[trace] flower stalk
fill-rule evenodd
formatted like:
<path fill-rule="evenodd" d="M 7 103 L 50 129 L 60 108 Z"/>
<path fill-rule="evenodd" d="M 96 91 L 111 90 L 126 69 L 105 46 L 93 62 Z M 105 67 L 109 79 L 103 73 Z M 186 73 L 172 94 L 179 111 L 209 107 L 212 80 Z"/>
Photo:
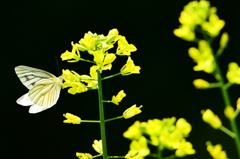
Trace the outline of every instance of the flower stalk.
<path fill-rule="evenodd" d="M 100 72 L 98 69 L 97 73 L 98 77 L 98 95 L 99 105 L 100 121 L 100 126 L 101 138 L 102 142 L 103 156 L 104 159 L 108 159 L 107 147 L 106 140 L 105 124 L 104 113 L 103 97 L 102 88 L 102 81 Z"/>

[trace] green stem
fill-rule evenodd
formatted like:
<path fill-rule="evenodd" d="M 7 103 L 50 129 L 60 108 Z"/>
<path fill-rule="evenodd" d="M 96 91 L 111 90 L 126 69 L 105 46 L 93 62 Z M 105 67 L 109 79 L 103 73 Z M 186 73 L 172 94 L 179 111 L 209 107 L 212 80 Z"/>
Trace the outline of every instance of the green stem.
<path fill-rule="evenodd" d="M 226 89 L 226 90 L 231 86 L 234 84 L 229 82 L 224 85 L 224 89 Z"/>
<path fill-rule="evenodd" d="M 216 73 L 218 74 L 220 78 L 219 77 L 219 82 L 220 82 L 222 86 L 220 88 L 223 98 L 224 99 L 225 107 L 230 106 L 232 106 L 229 95 L 227 88 L 226 90 L 224 86 L 225 84 L 224 79 L 221 72 L 220 68 L 218 64 L 218 62 L 215 57 L 214 57 L 216 68 Z M 232 130 L 235 135 L 234 139 L 238 154 L 239 159 L 240 159 L 240 141 L 239 134 L 235 119 L 231 120 L 230 121 L 230 125 Z"/>
<path fill-rule="evenodd" d="M 89 60 L 81 58 L 80 60 L 83 61 L 95 64 L 97 64 L 93 61 Z"/>
<path fill-rule="evenodd" d="M 231 131 L 230 130 L 223 126 L 221 126 L 220 129 L 221 130 L 231 137 L 234 138 L 235 136 L 235 134 Z"/>
<path fill-rule="evenodd" d="M 167 157 L 161 158 L 164 159 L 172 159 L 176 158 L 176 155 L 172 155 Z"/>
<path fill-rule="evenodd" d="M 102 156 L 102 154 L 97 155 L 93 156 L 93 158 L 96 158 Z"/>
<path fill-rule="evenodd" d="M 223 86 L 225 86 L 225 82 L 220 68 L 217 59 L 217 57 L 213 55 L 216 68 L 216 73 L 218 76 L 218 78 L 217 78 L 221 84 L 221 85 L 220 89 L 224 100 L 225 107 L 230 106 L 232 106 L 229 95 L 228 90 Z M 237 150 L 238 154 L 238 158 L 240 159 L 240 141 L 239 134 L 235 119 L 231 120 L 230 119 L 230 123 L 231 129 L 235 135 L 234 140 Z M 214 38 L 208 38 L 206 33 L 202 28 L 202 33 L 205 39 L 209 44 L 209 46 L 211 47 L 212 53 L 213 51 L 211 44 L 213 39 Z"/>
<path fill-rule="evenodd" d="M 100 123 L 100 121 L 96 120 L 81 120 L 81 122 L 96 123 Z"/>
<path fill-rule="evenodd" d="M 102 78 L 102 80 L 108 79 L 114 77 L 118 75 L 121 75 L 120 71 L 119 73 L 117 73 L 113 75 Z"/>
<path fill-rule="evenodd" d="M 125 158 L 125 156 L 108 156 L 108 158 Z"/>
<path fill-rule="evenodd" d="M 104 121 L 106 122 L 118 119 L 123 118 L 123 116 L 119 116 L 117 117 L 111 118 Z"/>
<path fill-rule="evenodd" d="M 236 118 L 238 115 L 240 111 L 240 109 L 238 108 L 237 108 L 234 114 L 234 118 Z"/>
<path fill-rule="evenodd" d="M 103 97 L 102 88 L 102 81 L 100 72 L 99 70 L 97 71 L 98 77 L 98 93 L 99 105 L 100 121 L 101 136 L 102 144 L 103 155 L 103 159 L 108 159 L 107 147 L 106 140 L 105 124 L 104 113 Z"/>
<path fill-rule="evenodd" d="M 160 142 L 159 145 L 157 147 L 157 155 L 158 153 L 157 158 L 158 159 L 162 159 L 162 151 L 160 149 Z"/>

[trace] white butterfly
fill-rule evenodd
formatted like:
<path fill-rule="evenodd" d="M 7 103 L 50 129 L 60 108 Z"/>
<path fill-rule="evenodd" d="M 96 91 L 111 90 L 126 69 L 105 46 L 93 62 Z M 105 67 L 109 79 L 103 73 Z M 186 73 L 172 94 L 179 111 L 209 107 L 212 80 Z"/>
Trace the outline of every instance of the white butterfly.
<path fill-rule="evenodd" d="M 59 97 L 62 83 L 62 77 L 57 77 L 50 73 L 46 71 L 39 69 L 31 67 L 21 65 L 16 67 L 15 66 L 15 71 L 20 80 L 29 90 L 29 92 L 20 97 L 17 101 L 17 103 L 23 106 L 31 106 L 29 110 L 29 113 L 34 114 L 42 111 L 52 107 L 54 105 L 55 105 Z"/>

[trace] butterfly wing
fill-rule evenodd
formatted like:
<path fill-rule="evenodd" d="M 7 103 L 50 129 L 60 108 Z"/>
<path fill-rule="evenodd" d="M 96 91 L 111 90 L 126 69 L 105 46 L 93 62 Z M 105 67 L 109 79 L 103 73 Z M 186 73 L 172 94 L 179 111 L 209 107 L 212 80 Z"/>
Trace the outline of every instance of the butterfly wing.
<path fill-rule="evenodd" d="M 21 82 L 29 89 L 28 93 L 20 97 L 17 101 L 18 104 L 25 106 L 31 106 L 29 110 L 29 113 L 37 113 L 49 108 L 50 108 L 54 105 L 55 105 L 59 97 L 62 83 L 62 77 L 56 77 L 52 74 L 46 71 L 39 69 L 22 65 L 20 66 L 15 67 L 15 71 Z"/>
<path fill-rule="evenodd" d="M 35 84 L 36 83 L 41 80 L 43 79 L 47 79 L 52 77 L 55 78 L 57 78 L 54 75 L 46 71 L 39 69 L 31 67 L 21 65 L 16 67 L 15 66 L 15 71 L 20 80 L 23 84 L 24 85 L 29 89 L 31 89 Z"/>
<path fill-rule="evenodd" d="M 60 95 L 62 80 L 60 76 L 59 78 L 55 78 L 43 79 L 39 81 L 30 89 L 28 94 L 29 98 L 34 104 L 30 109 L 29 112 L 31 113 L 35 113 L 40 112 L 46 109 L 50 108 L 54 105 L 55 105 Z"/>

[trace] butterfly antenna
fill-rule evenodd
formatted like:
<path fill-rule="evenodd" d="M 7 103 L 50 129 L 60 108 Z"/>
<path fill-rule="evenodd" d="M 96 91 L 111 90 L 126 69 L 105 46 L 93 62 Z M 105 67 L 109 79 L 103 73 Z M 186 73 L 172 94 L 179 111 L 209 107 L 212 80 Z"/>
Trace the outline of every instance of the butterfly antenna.
<path fill-rule="evenodd" d="M 59 67 L 58 59 L 59 58 L 55 57 L 58 70 L 59 75 L 61 75 Z"/>

